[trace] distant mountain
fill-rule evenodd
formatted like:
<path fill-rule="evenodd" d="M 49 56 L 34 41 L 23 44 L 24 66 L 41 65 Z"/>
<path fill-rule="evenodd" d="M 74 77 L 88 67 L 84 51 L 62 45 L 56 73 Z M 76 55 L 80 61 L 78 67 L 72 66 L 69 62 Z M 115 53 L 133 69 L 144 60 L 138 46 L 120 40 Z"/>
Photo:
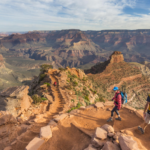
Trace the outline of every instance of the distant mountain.
<path fill-rule="evenodd" d="M 0 52 L 5 56 L 3 57 L 9 57 L 14 56 L 12 57 L 31 58 L 37 60 L 44 60 L 50 62 L 54 62 L 57 67 L 63 66 L 64 67 L 68 66 L 73 67 L 88 68 L 97 63 L 102 62 L 108 60 L 109 56 L 113 51 L 117 50 L 122 52 L 124 56 L 125 61 L 130 62 L 137 62 L 150 61 L 150 30 L 114 30 L 92 31 L 82 31 L 74 29 L 69 30 L 53 31 L 36 31 L 30 32 L 23 34 L 12 34 L 0 40 L 0 44 L 2 48 L 0 48 Z M 5 52 L 7 48 L 7 53 Z"/>

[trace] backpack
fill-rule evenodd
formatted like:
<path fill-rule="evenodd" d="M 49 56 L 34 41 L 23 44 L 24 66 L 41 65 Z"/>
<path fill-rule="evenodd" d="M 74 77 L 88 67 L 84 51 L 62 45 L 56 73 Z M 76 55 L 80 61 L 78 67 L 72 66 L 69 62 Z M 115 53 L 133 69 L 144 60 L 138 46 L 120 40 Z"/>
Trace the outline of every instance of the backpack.
<path fill-rule="evenodd" d="M 117 93 L 117 97 L 120 93 L 121 97 L 122 103 L 122 104 L 126 104 L 127 102 L 127 94 L 124 92 L 120 91 L 120 92 L 118 95 Z"/>

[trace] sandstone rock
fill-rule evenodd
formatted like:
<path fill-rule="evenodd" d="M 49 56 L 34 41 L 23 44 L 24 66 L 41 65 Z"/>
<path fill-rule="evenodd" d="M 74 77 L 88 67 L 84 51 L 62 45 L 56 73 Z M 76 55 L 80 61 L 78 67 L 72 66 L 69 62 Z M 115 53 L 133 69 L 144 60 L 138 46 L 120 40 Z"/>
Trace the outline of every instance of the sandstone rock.
<path fill-rule="evenodd" d="M 50 125 L 51 129 L 52 128 L 57 126 L 57 123 L 53 120 L 49 120 L 51 121 L 47 124 Z"/>
<path fill-rule="evenodd" d="M 114 128 L 110 125 L 106 124 L 101 127 L 101 128 L 105 130 L 109 133 L 114 133 Z"/>
<path fill-rule="evenodd" d="M 51 103 L 52 105 L 53 101 L 53 97 L 52 96 L 45 93 L 44 92 L 44 97 L 48 99 L 49 103 Z"/>
<path fill-rule="evenodd" d="M 60 121 L 64 119 L 68 116 L 68 113 L 64 113 L 66 114 L 62 114 L 55 118 L 53 119 L 57 122 Z"/>
<path fill-rule="evenodd" d="M 112 137 L 116 134 L 113 133 L 108 133 L 108 137 Z"/>
<path fill-rule="evenodd" d="M 86 107 L 85 106 L 81 106 L 79 109 L 81 110 L 85 110 Z"/>
<path fill-rule="evenodd" d="M 108 101 L 104 103 L 104 106 L 110 107 L 114 106 L 114 102 L 110 101 Z"/>
<path fill-rule="evenodd" d="M 110 57 L 110 63 L 118 63 L 124 61 L 123 53 L 122 55 L 121 52 L 117 51 L 113 52 L 113 53 Z"/>
<path fill-rule="evenodd" d="M 85 108 L 88 110 L 95 108 L 94 107 L 94 105 L 90 105 Z"/>
<path fill-rule="evenodd" d="M 0 111 L 0 126 L 5 124 L 12 123 L 10 124 L 15 123 L 17 123 L 17 121 L 15 117 L 13 115 L 6 111 L 7 112 L 3 111 Z"/>
<path fill-rule="evenodd" d="M 119 136 L 120 138 L 121 133 L 119 132 L 118 132 L 112 137 L 116 140 L 118 140 Z"/>
<path fill-rule="evenodd" d="M 91 143 L 86 149 L 83 150 L 98 150 L 96 148 L 92 147 Z"/>
<path fill-rule="evenodd" d="M 102 102 L 97 102 L 95 105 L 96 108 L 103 108 L 104 107 L 104 103 Z"/>
<path fill-rule="evenodd" d="M 12 150 L 12 148 L 13 147 L 9 146 L 5 148 L 3 149 L 5 150 Z"/>
<path fill-rule="evenodd" d="M 42 127 L 40 131 L 40 138 L 45 139 L 43 140 L 47 140 L 52 137 L 52 132 L 50 126 L 48 125 L 49 126 Z"/>
<path fill-rule="evenodd" d="M 97 127 L 95 133 L 95 137 L 99 139 L 104 140 L 107 138 L 107 132 L 103 129 L 99 127 Z"/>
<path fill-rule="evenodd" d="M 135 112 L 137 116 L 141 118 L 142 120 L 143 118 L 143 110 L 136 110 Z"/>
<path fill-rule="evenodd" d="M 44 142 L 45 141 L 39 138 L 36 137 L 31 141 L 30 142 L 26 147 L 25 150 L 38 150 L 38 149 Z"/>
<path fill-rule="evenodd" d="M 128 136 L 124 136 L 122 134 L 119 138 L 119 142 L 122 150 L 139 150 L 136 140 L 135 142 L 132 137 Z"/>
<path fill-rule="evenodd" d="M 32 100 L 28 95 L 28 91 L 29 87 L 27 86 L 22 86 L 20 87 L 14 87 L 8 88 L 4 90 L 0 93 L 0 100 L 1 98 L 0 105 L 0 110 L 2 110 L 9 111 L 12 115 L 16 117 L 16 116 L 20 115 L 23 111 L 28 109 L 31 106 Z"/>
<path fill-rule="evenodd" d="M 102 148 L 104 146 L 105 142 L 105 141 L 100 140 L 96 138 L 93 138 L 92 143 L 93 146 L 97 148 L 100 148 L 98 147 Z"/>
<path fill-rule="evenodd" d="M 128 109 L 128 110 L 136 112 L 136 109 L 132 107 L 128 106 L 124 106 L 124 108 Z"/>
<path fill-rule="evenodd" d="M 120 150 L 120 148 L 116 145 L 111 142 L 107 141 L 104 145 L 105 146 L 101 149 L 104 150 Z"/>

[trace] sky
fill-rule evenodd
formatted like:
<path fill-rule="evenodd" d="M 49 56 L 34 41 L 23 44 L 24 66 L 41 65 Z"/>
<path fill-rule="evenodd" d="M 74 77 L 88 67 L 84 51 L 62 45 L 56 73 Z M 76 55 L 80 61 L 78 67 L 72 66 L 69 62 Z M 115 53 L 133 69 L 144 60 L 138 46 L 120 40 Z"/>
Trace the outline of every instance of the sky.
<path fill-rule="evenodd" d="M 99 30 L 122 29 L 150 29 L 150 0 L 0 0 L 0 32 L 6 32 L 10 31 L 17 32 L 22 31 L 45 30 L 56 30 L 69 29 L 92 30 Z"/>

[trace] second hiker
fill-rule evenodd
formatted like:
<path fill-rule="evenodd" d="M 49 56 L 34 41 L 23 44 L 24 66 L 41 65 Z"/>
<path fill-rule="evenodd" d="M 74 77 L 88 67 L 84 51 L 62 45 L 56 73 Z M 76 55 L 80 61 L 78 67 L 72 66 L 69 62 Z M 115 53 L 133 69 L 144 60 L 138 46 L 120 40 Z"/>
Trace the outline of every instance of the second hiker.
<path fill-rule="evenodd" d="M 111 117 L 106 121 L 108 122 L 113 121 L 113 115 L 115 111 L 118 116 L 119 117 L 115 119 L 117 120 L 120 120 L 121 122 L 121 118 L 119 112 L 120 108 L 121 110 L 122 99 L 121 101 L 122 98 L 118 87 L 114 87 L 113 90 L 115 92 L 115 96 L 113 97 L 112 102 L 114 100 L 115 107 L 113 108 L 111 112 Z"/>

